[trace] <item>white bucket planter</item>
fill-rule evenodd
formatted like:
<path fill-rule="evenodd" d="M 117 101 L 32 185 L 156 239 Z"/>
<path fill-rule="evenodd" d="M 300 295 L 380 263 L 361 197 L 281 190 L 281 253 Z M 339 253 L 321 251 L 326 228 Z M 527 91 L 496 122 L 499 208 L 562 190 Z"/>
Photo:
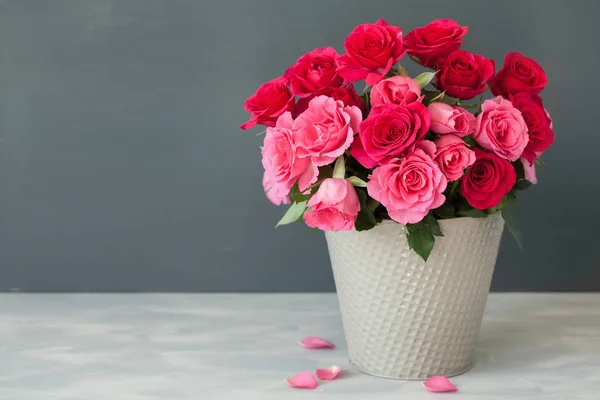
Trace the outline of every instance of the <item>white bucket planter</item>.
<path fill-rule="evenodd" d="M 402 225 L 387 220 L 370 231 L 325 232 L 334 274 L 351 364 L 358 370 L 368 374 L 395 379 L 424 379 L 436 375 L 454 376 L 470 369 L 504 225 L 501 215 L 497 213 L 484 219 L 460 218 L 439 221 L 444 237 L 437 237 L 434 249 L 426 263 L 408 247 Z"/>

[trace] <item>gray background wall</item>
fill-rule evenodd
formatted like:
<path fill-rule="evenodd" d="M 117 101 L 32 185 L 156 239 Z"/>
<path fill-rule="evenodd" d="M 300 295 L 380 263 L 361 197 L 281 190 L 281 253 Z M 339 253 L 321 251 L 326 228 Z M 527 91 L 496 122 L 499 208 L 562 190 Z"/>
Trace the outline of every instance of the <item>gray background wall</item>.
<path fill-rule="evenodd" d="M 496 290 L 600 290 L 598 150 L 600 146 L 597 67 L 600 63 L 597 28 L 600 1 L 504 0 L 500 2 L 467 1 L 260 0 L 55 0 L 4 0 L 0 2 L 0 291 L 326 291 L 334 289 L 323 236 L 300 226 L 272 229 L 284 210 L 271 205 L 262 195 L 259 137 L 237 129 L 246 117 L 241 103 L 262 82 L 281 74 L 301 53 L 330 44 L 341 51 L 344 38 L 355 25 L 383 17 L 407 31 L 439 17 L 454 18 L 471 29 L 464 48 L 495 58 L 500 66 L 505 52 L 517 49 L 539 60 L 551 79 L 542 97 L 552 113 L 557 134 L 555 146 L 543 157 L 548 166 L 539 172 L 540 184 L 521 196 L 526 253 L 521 253 L 508 235 L 504 238 L 493 285 Z"/>

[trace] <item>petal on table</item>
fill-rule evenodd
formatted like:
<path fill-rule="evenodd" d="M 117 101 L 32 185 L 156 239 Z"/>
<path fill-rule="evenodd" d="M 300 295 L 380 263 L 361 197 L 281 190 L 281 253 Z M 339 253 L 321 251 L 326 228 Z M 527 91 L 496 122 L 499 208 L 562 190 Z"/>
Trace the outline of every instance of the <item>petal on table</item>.
<path fill-rule="evenodd" d="M 314 389 L 318 387 L 318 384 L 314 376 L 309 372 L 303 372 L 295 376 L 285 380 L 286 383 L 291 387 L 295 388 L 299 388 Z"/>
<path fill-rule="evenodd" d="M 434 376 L 426 381 L 422 382 L 424 388 L 431 392 L 456 392 L 457 388 L 444 376 Z"/>
<path fill-rule="evenodd" d="M 317 337 L 307 337 L 300 341 L 300 343 L 303 347 L 311 349 L 329 348 L 333 348 L 336 346 L 330 342 L 324 339 Z"/>
<path fill-rule="evenodd" d="M 324 380 L 329 381 L 335 379 L 339 374 L 342 370 L 342 367 L 336 366 L 335 365 L 325 369 L 316 369 L 316 375 L 320 380 Z"/>

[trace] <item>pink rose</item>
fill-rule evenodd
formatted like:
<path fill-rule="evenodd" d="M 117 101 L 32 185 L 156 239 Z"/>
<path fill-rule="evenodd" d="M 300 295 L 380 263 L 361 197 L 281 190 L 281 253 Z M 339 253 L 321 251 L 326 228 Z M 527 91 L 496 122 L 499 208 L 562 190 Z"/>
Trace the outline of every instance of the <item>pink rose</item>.
<path fill-rule="evenodd" d="M 295 106 L 294 97 L 287 85 L 289 84 L 284 77 L 278 77 L 260 86 L 255 93 L 246 100 L 244 104 L 245 110 L 253 115 L 250 118 L 246 123 L 242 124 L 240 128 L 245 130 L 250 129 L 257 124 L 261 124 L 267 126 L 275 126 L 278 117 L 287 111 L 293 111 Z"/>
<path fill-rule="evenodd" d="M 288 204 L 292 203 L 290 202 L 289 192 L 285 194 L 285 190 L 282 190 L 282 187 L 271 183 L 269 174 L 266 171 L 264 172 L 262 182 L 266 197 L 275 205 Z"/>
<path fill-rule="evenodd" d="M 416 223 L 422 220 L 430 210 L 441 206 L 445 200 L 443 193 L 447 186 L 447 180 L 434 159 L 436 149 L 434 143 L 429 141 L 420 141 L 411 153 L 401 159 L 397 159 L 389 163 L 376 168 L 370 176 L 367 188 L 369 195 L 386 207 L 390 218 L 403 224 Z"/>
<path fill-rule="evenodd" d="M 292 129 L 292 125 L 293 121 L 290 113 L 286 111 L 277 121 L 276 126 L 267 128 L 262 151 L 262 162 L 265 172 L 263 179 L 271 189 L 275 191 L 271 201 L 275 199 L 281 199 L 288 195 L 292 186 L 298 181 L 300 190 L 305 190 L 313 183 L 317 181 L 318 169 L 309 158 L 300 158 L 294 140 L 294 133 Z"/>
<path fill-rule="evenodd" d="M 440 102 L 433 102 L 428 107 L 431 118 L 431 131 L 438 134 L 446 134 L 453 133 L 461 137 L 466 136 L 474 132 L 475 124 L 475 116 L 465 109 L 459 106 L 453 106 Z"/>
<path fill-rule="evenodd" d="M 522 154 L 529 141 L 528 131 L 526 123 L 520 111 L 514 107 L 510 101 L 505 99 L 498 95 L 496 98 L 485 101 L 482 106 L 482 110 L 476 120 L 476 127 L 474 136 L 477 142 L 480 146 L 493 152 L 500 157 L 512 161 L 517 160 Z"/>
<path fill-rule="evenodd" d="M 286 71 L 285 76 L 289 81 L 293 93 L 300 97 L 307 97 L 313 95 L 330 94 L 333 89 L 342 85 L 343 81 L 337 72 L 336 58 L 340 55 L 332 48 L 328 47 L 326 48 L 318 48 L 300 57 L 295 64 Z"/>
<path fill-rule="evenodd" d="M 328 165 L 342 154 L 350 145 L 362 119 L 362 112 L 357 106 L 344 106 L 343 101 L 337 101 L 327 96 L 318 96 L 311 100 L 306 110 L 296 118 L 293 124 L 294 135 L 299 157 L 310 157 L 317 166 Z"/>
<path fill-rule="evenodd" d="M 404 106 L 388 104 L 372 108 L 367 119 L 360 124 L 359 134 L 355 139 L 351 149 L 349 153 L 366 168 L 372 168 L 390 158 L 400 155 L 407 150 L 418 140 L 424 137 L 430 126 L 430 117 L 426 107 L 421 102 L 414 102 Z"/>
<path fill-rule="evenodd" d="M 462 177 L 466 168 L 474 163 L 476 159 L 474 151 L 468 148 L 464 141 L 460 137 L 453 134 L 448 134 L 436 139 L 434 142 L 437 148 L 435 156 L 435 160 L 443 173 L 449 181 L 454 181 Z"/>
<path fill-rule="evenodd" d="M 409 77 L 399 76 L 394 76 L 383 80 L 374 85 L 370 93 L 371 103 L 372 106 L 377 106 L 385 104 L 392 104 L 405 105 L 416 101 L 420 101 L 421 97 L 421 87 L 417 82 Z"/>
<path fill-rule="evenodd" d="M 358 196 L 352 185 L 344 179 L 334 178 L 328 178 L 322 182 L 317 192 L 309 201 L 306 206 L 313 207 L 304 213 L 304 219 L 307 225 L 311 227 L 327 231 L 351 230 L 355 229 L 354 225 L 358 214 L 360 210 L 360 205 Z"/>
<path fill-rule="evenodd" d="M 347 81 L 357 81 L 365 79 L 368 86 L 373 85 L 382 79 L 389 72 L 391 68 L 404 54 L 401 28 L 389 25 L 385 20 L 380 19 L 374 24 L 362 24 L 356 27 L 346 39 L 344 45 L 346 54 L 339 56 L 337 60 L 339 64 L 338 73 Z"/>

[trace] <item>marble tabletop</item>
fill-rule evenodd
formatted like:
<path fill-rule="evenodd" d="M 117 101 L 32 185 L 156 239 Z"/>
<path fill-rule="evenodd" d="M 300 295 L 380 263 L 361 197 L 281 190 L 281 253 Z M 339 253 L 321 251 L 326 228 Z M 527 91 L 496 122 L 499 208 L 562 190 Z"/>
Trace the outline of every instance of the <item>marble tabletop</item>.
<path fill-rule="evenodd" d="M 473 371 L 451 379 L 460 390 L 454 394 L 434 394 L 426 392 L 418 382 L 395 381 L 371 377 L 352 370 L 348 364 L 337 300 L 334 294 L 56 294 L 0 294 L 0 399 L 5 400 L 213 400 L 283 400 L 310 399 L 413 400 L 443 398 L 516 400 L 535 399 L 562 400 L 598 400 L 600 396 L 600 294 L 491 294 L 487 307 Z M 334 364 L 344 366 L 343 374 L 336 380 L 322 383 L 315 391 L 288 388 L 283 380 L 297 373 Z M 306 350 L 297 343 L 306 336 L 321 336 L 335 343 L 338 348 L 331 350 Z"/>

